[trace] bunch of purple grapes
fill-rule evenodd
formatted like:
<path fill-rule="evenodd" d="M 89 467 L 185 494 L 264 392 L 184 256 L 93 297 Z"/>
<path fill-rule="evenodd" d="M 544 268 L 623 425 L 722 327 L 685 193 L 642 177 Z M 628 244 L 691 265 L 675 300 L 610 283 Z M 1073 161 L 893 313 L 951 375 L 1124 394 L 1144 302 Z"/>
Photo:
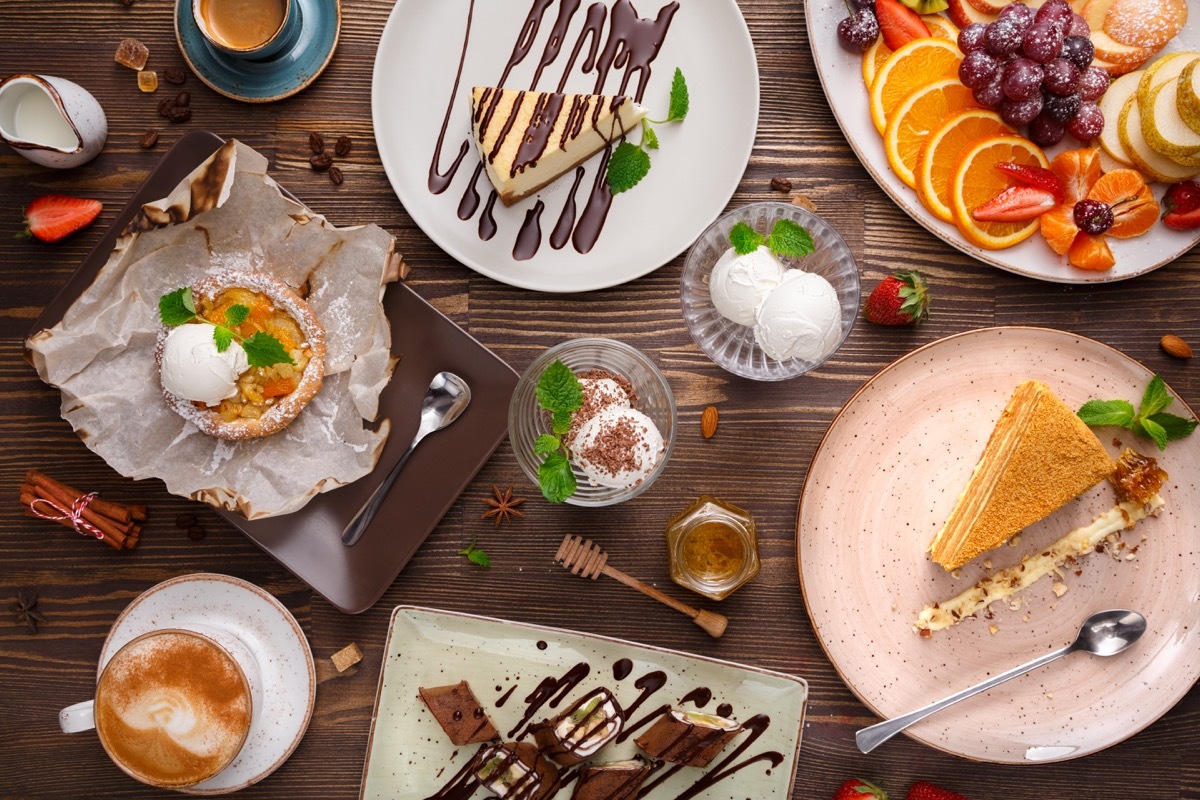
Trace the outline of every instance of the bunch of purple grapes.
<path fill-rule="evenodd" d="M 1096 103 L 1110 85 L 1107 71 L 1092 64 L 1095 53 L 1087 21 L 1072 10 L 1067 0 L 1049 0 L 1036 12 L 1019 1 L 1004 7 L 991 24 L 973 23 L 961 30 L 957 42 L 964 55 L 958 75 L 980 104 L 997 110 L 1004 121 L 1017 128 L 1028 125 L 1027 137 L 1042 148 L 1059 143 L 1067 132 L 1084 143 L 1098 137 L 1104 127 L 1104 115 Z"/>

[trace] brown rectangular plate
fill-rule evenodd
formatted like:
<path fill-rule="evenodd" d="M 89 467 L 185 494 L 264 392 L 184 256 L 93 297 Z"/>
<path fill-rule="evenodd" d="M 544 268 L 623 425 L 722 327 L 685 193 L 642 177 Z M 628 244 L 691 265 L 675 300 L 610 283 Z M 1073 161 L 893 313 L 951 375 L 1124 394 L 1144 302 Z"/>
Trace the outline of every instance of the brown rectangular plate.
<path fill-rule="evenodd" d="M 393 428 L 374 472 L 354 483 L 317 496 L 299 512 L 250 522 L 234 512 L 218 512 L 344 613 L 359 613 L 374 605 L 507 434 L 507 408 L 518 377 L 510 367 L 402 283 L 387 289 L 383 303 L 392 328 L 392 352 L 400 359 L 393 376 L 380 398 L 380 417 L 391 419 Z M 210 132 L 194 131 L 181 138 L 148 177 L 110 228 L 31 328 L 31 334 L 58 323 L 104 265 L 119 235 L 142 204 L 163 197 L 224 142 Z M 432 436 L 410 459 L 371 526 L 355 547 L 344 546 L 339 535 L 404 451 L 416 432 L 421 401 L 433 375 L 445 369 L 463 376 L 472 389 L 472 403 L 454 425 Z"/>

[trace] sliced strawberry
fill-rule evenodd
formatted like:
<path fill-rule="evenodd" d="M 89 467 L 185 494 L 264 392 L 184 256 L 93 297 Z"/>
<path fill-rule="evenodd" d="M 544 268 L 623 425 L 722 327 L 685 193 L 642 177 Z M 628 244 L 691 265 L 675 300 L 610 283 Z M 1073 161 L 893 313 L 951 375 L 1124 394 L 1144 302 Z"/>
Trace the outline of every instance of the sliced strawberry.
<path fill-rule="evenodd" d="M 1054 196 L 1056 205 L 1065 202 L 1065 187 L 1061 178 L 1053 172 L 1047 169 L 1033 165 L 1027 165 L 1014 162 L 1002 162 L 995 165 L 1001 171 L 1020 184 L 1048 191 Z"/>
<path fill-rule="evenodd" d="M 1082 269 L 1096 271 L 1105 271 L 1112 268 L 1115 264 L 1115 259 L 1104 235 L 1093 235 L 1081 232 L 1076 237 L 1068 252 L 1068 260 L 1070 264 Z"/>
<path fill-rule="evenodd" d="M 98 215 L 102 209 L 102 205 L 99 201 L 60 195 L 51 194 L 42 196 L 32 201 L 25 210 L 26 228 L 22 235 L 31 236 L 47 242 L 56 242 L 91 223 Z"/>
<path fill-rule="evenodd" d="M 917 39 L 930 37 L 931 33 L 926 25 L 915 12 L 897 0 L 876 0 L 875 12 L 885 44 L 893 51 L 908 43 Z"/>
<path fill-rule="evenodd" d="M 1165 212 L 1162 217 L 1165 225 L 1176 230 L 1189 230 L 1200 227 L 1200 184 L 1195 181 L 1186 181 L 1169 187 L 1162 200 L 1162 206 Z"/>
<path fill-rule="evenodd" d="M 1034 219 L 1056 207 L 1059 203 L 1051 192 L 1030 186 L 1010 186 L 995 197 L 974 209 L 971 215 L 975 220 L 983 222 L 1019 222 Z"/>
<path fill-rule="evenodd" d="M 1164 224 L 1173 229 L 1183 231 L 1190 230 L 1200 227 L 1200 206 L 1187 212 L 1173 211 L 1168 212 L 1163 218 Z"/>

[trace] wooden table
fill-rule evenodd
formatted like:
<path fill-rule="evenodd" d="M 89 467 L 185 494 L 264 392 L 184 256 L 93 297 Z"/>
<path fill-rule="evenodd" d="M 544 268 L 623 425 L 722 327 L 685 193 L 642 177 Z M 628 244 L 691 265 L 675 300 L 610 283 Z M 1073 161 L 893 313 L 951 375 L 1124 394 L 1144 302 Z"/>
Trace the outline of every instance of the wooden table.
<path fill-rule="evenodd" d="M 81 3 L 0 2 L 0 74 L 40 72 L 76 80 L 94 93 L 107 111 L 111 133 L 102 156 L 75 171 L 45 170 L 0 147 L 0 428 L 3 432 L 0 595 L 8 621 L 0 621 L 0 798 L 145 797 L 162 795 L 119 774 L 90 735 L 64 737 L 54 724 L 57 708 L 90 695 L 101 642 L 119 611 L 143 590 L 167 578 L 197 571 L 220 571 L 252 581 L 278 596 L 301 621 L 318 662 L 318 700 L 308 733 L 290 760 L 268 779 L 240 793 L 246 798 L 356 798 L 388 617 L 396 604 L 419 604 L 595 632 L 754 664 L 807 677 L 812 691 L 794 797 L 822 798 L 849 776 L 876 777 L 900 797 L 914 779 L 931 779 L 979 800 L 1083 796 L 1098 799 L 1200 798 L 1200 690 L 1195 690 L 1151 728 L 1099 755 L 1039 768 L 970 763 L 901 737 L 867 757 L 857 753 L 852 733 L 875 719 L 847 689 L 817 643 L 802 603 L 794 548 L 796 507 L 809 461 L 832 417 L 865 378 L 919 345 L 956 332 L 998 324 L 1034 324 L 1070 330 L 1115 346 L 1159 372 L 1193 406 L 1200 402 L 1200 371 L 1161 352 L 1158 337 L 1172 332 L 1200 345 L 1200 274 L 1194 253 L 1144 277 L 1118 284 L 1073 287 L 1031 281 L 977 263 L 928 234 L 884 195 L 860 166 L 830 113 L 814 70 L 799 0 L 742 0 L 762 69 L 762 111 L 754 155 L 731 205 L 784 197 L 768 186 L 775 175 L 792 180 L 848 238 L 868 288 L 895 268 L 920 268 L 933 286 L 933 317 L 918 329 L 884 329 L 860 322 L 836 358 L 813 375 L 774 385 L 733 379 L 700 354 L 679 316 L 678 289 L 682 259 L 628 285 L 585 295 L 551 297 L 500 285 L 453 262 L 416 227 L 389 188 L 372 136 L 369 93 L 375 46 L 393 4 L 387 0 L 345 0 L 339 49 L 325 74 L 308 90 L 283 102 L 254 106 L 227 100 L 189 77 L 194 119 L 175 127 L 154 113 L 169 85 L 150 95 L 137 91 L 133 73 L 111 62 L 118 40 L 133 35 L 149 45 L 155 68 L 184 66 L 174 39 L 171 0 L 91 0 Z M 124 480 L 86 449 L 59 415 L 59 393 L 42 384 L 22 358 L 23 335 L 168 146 L 191 127 L 242 139 L 270 157 L 273 176 L 337 225 L 376 221 L 393 233 L 413 270 L 409 285 L 520 371 L 544 348 L 569 337 L 590 334 L 615 337 L 647 351 L 667 373 L 677 396 L 681 433 L 669 468 L 653 489 L 631 503 L 603 510 L 550 507 L 524 478 L 507 443 L 491 459 L 380 602 L 361 616 L 342 615 L 205 507 L 167 494 L 160 483 Z M 712 641 L 687 620 L 607 579 L 586 586 L 551 563 L 563 532 L 584 532 L 612 552 L 615 565 L 682 597 L 669 581 L 661 533 L 664 522 L 703 491 L 751 509 L 759 523 L 763 569 L 758 578 L 719 606 L 733 620 L 725 638 Z M 119 553 L 20 514 L 16 488 L 31 464 L 114 499 L 148 501 L 153 516 L 136 551 Z M 14 239 L 25 203 L 48 191 L 101 198 L 106 207 L 97 224 L 57 245 Z M 308 168 L 310 130 L 354 139 L 341 187 Z M 493 483 L 529 497 L 525 518 L 498 529 L 480 517 Z M 15 625 L 9 609 L 21 587 L 36 590 L 48 622 L 36 636 Z M 366 653 L 362 664 L 339 676 L 327 656 L 353 641 Z M 475 534 L 492 556 L 491 570 L 478 569 L 457 554 Z M 699 413 L 710 403 L 721 410 L 720 432 L 709 442 L 699 437 Z M 197 514 L 208 537 L 192 542 L 173 523 L 182 512 Z M 162 133 L 157 149 L 141 150 L 137 141 L 150 128 Z"/>

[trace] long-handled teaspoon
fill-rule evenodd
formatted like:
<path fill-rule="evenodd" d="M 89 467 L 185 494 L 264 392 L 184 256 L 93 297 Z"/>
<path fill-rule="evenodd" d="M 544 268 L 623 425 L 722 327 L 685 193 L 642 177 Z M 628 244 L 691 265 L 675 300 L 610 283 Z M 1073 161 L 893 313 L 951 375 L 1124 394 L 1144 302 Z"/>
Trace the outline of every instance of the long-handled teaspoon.
<path fill-rule="evenodd" d="M 1101 656 L 1110 656 L 1122 652 L 1139 639 L 1146 630 L 1146 620 L 1139 612 L 1123 609 L 1095 612 L 1084 621 L 1075 639 L 1071 644 L 1002 673 L 934 703 L 901 716 L 859 730 L 856 734 L 856 743 L 862 753 L 868 753 L 893 736 L 915 723 L 960 701 L 1045 665 L 1073 652 L 1082 651 Z"/>
<path fill-rule="evenodd" d="M 450 372 L 441 372 L 435 375 L 423 400 L 420 415 L 420 423 L 414 439 L 379 486 L 343 531 L 342 540 L 345 546 L 352 546 L 359 540 L 381 506 L 401 470 L 419 443 L 427 436 L 452 424 L 467 407 L 471 399 L 471 390 L 462 378 Z"/>

